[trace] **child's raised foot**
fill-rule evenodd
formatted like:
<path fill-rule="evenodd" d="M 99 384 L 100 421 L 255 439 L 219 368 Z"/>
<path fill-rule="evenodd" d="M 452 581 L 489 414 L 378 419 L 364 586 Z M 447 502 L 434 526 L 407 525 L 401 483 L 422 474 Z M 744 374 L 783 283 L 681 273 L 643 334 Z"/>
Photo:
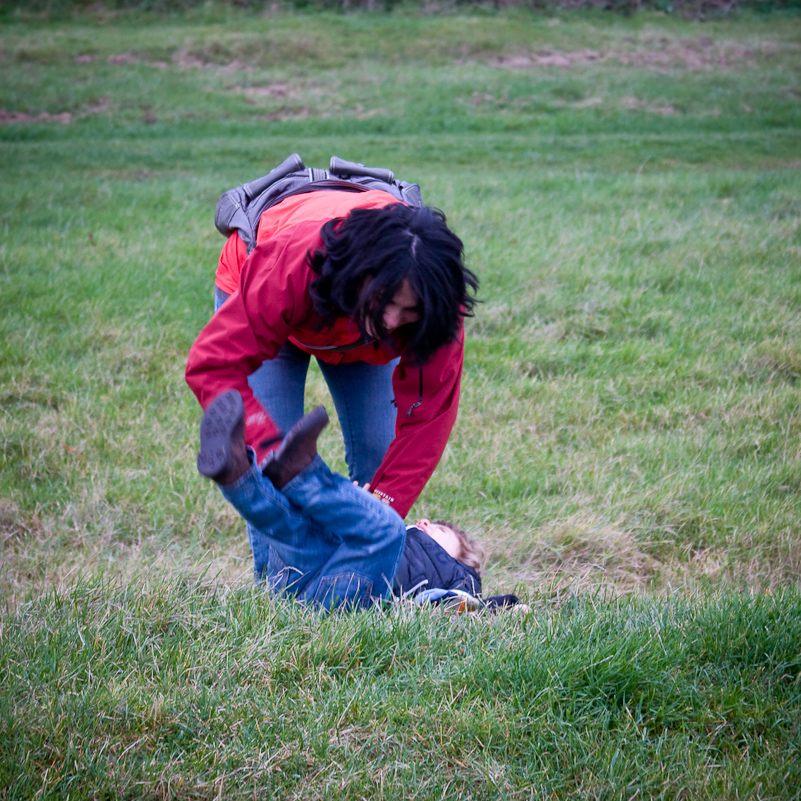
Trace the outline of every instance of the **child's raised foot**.
<path fill-rule="evenodd" d="M 229 390 L 215 397 L 204 413 L 200 426 L 200 449 L 197 459 L 198 472 L 222 485 L 232 484 L 250 468 L 244 437 L 244 407 L 240 393 L 236 390 Z"/>

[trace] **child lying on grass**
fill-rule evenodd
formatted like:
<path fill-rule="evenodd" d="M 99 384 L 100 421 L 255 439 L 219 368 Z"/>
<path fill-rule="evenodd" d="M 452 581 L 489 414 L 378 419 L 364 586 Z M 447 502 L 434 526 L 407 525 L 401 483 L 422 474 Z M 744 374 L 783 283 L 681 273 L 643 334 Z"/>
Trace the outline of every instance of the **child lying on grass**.
<path fill-rule="evenodd" d="M 255 453 L 244 444 L 244 406 L 239 392 L 232 389 L 216 397 L 204 412 L 200 428 L 199 472 L 217 483 L 223 495 L 246 521 L 254 559 L 255 577 L 275 590 L 327 608 L 365 606 L 388 597 L 411 596 L 435 588 L 448 593 L 463 593 L 475 599 L 481 592 L 480 568 L 481 548 L 451 523 L 422 520 L 409 528 L 392 508 L 339 475 L 332 473 L 317 453 L 316 441 L 329 419 L 322 405 L 303 417 L 261 464 L 256 465 Z"/>

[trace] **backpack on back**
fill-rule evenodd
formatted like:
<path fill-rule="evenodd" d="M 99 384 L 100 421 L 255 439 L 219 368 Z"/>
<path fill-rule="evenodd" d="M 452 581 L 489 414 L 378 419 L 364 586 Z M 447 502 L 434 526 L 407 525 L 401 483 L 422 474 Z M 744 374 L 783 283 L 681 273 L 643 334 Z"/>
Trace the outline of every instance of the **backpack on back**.
<path fill-rule="evenodd" d="M 330 190 L 362 192 L 376 189 L 388 192 L 400 201 L 412 206 L 424 206 L 418 184 L 395 179 L 393 172 L 386 169 L 367 167 L 358 163 L 346 161 L 335 156 L 331 158 L 329 169 L 307 168 L 298 154 L 294 154 L 265 176 L 227 191 L 220 197 L 215 214 L 215 226 L 226 238 L 236 231 L 246 244 L 248 255 L 254 249 L 259 221 L 264 211 L 292 195 L 315 191 Z"/>

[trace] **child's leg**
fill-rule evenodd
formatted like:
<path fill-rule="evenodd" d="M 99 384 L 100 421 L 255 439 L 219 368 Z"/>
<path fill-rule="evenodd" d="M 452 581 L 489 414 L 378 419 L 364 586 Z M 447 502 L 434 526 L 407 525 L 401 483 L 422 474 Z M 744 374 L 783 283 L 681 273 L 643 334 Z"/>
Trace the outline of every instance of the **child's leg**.
<path fill-rule="evenodd" d="M 303 594 L 336 550 L 336 544 L 320 534 L 318 527 L 308 521 L 301 512 L 283 493 L 276 490 L 255 465 L 251 463 L 251 468 L 231 485 L 219 485 L 223 495 L 247 522 L 248 535 L 254 558 L 254 573 L 257 582 L 264 580 L 277 592 L 285 590 L 297 595 Z"/>
<path fill-rule="evenodd" d="M 405 540 L 406 528 L 402 519 L 393 509 L 339 475 L 333 474 L 319 457 L 283 488 L 283 493 L 294 506 L 301 510 L 305 518 L 334 543 L 334 550 L 305 589 L 302 597 L 322 604 L 327 607 L 342 605 L 367 605 L 372 598 L 383 598 L 389 594 Z"/>

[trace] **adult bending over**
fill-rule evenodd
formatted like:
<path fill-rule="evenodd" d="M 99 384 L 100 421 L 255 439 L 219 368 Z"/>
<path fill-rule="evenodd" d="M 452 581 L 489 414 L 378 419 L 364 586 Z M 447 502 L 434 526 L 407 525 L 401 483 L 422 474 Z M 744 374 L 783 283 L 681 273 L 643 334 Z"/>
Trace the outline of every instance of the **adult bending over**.
<path fill-rule="evenodd" d="M 216 278 L 216 313 L 200 333 L 190 352 L 185 376 L 204 410 L 222 391 L 237 389 L 245 402 L 245 439 L 260 463 L 303 414 L 304 388 L 310 356 L 316 357 L 332 395 L 342 427 L 350 478 L 362 484 L 371 483 L 371 491 L 405 517 L 439 462 L 457 415 L 464 346 L 463 317 L 471 314 L 479 281 L 464 265 L 462 241 L 447 227 L 443 214 L 427 207 L 411 207 L 380 190 L 357 192 L 324 190 L 291 196 L 264 212 L 260 221 L 256 247 L 248 257 L 244 242 L 234 233 L 223 248 Z"/>

